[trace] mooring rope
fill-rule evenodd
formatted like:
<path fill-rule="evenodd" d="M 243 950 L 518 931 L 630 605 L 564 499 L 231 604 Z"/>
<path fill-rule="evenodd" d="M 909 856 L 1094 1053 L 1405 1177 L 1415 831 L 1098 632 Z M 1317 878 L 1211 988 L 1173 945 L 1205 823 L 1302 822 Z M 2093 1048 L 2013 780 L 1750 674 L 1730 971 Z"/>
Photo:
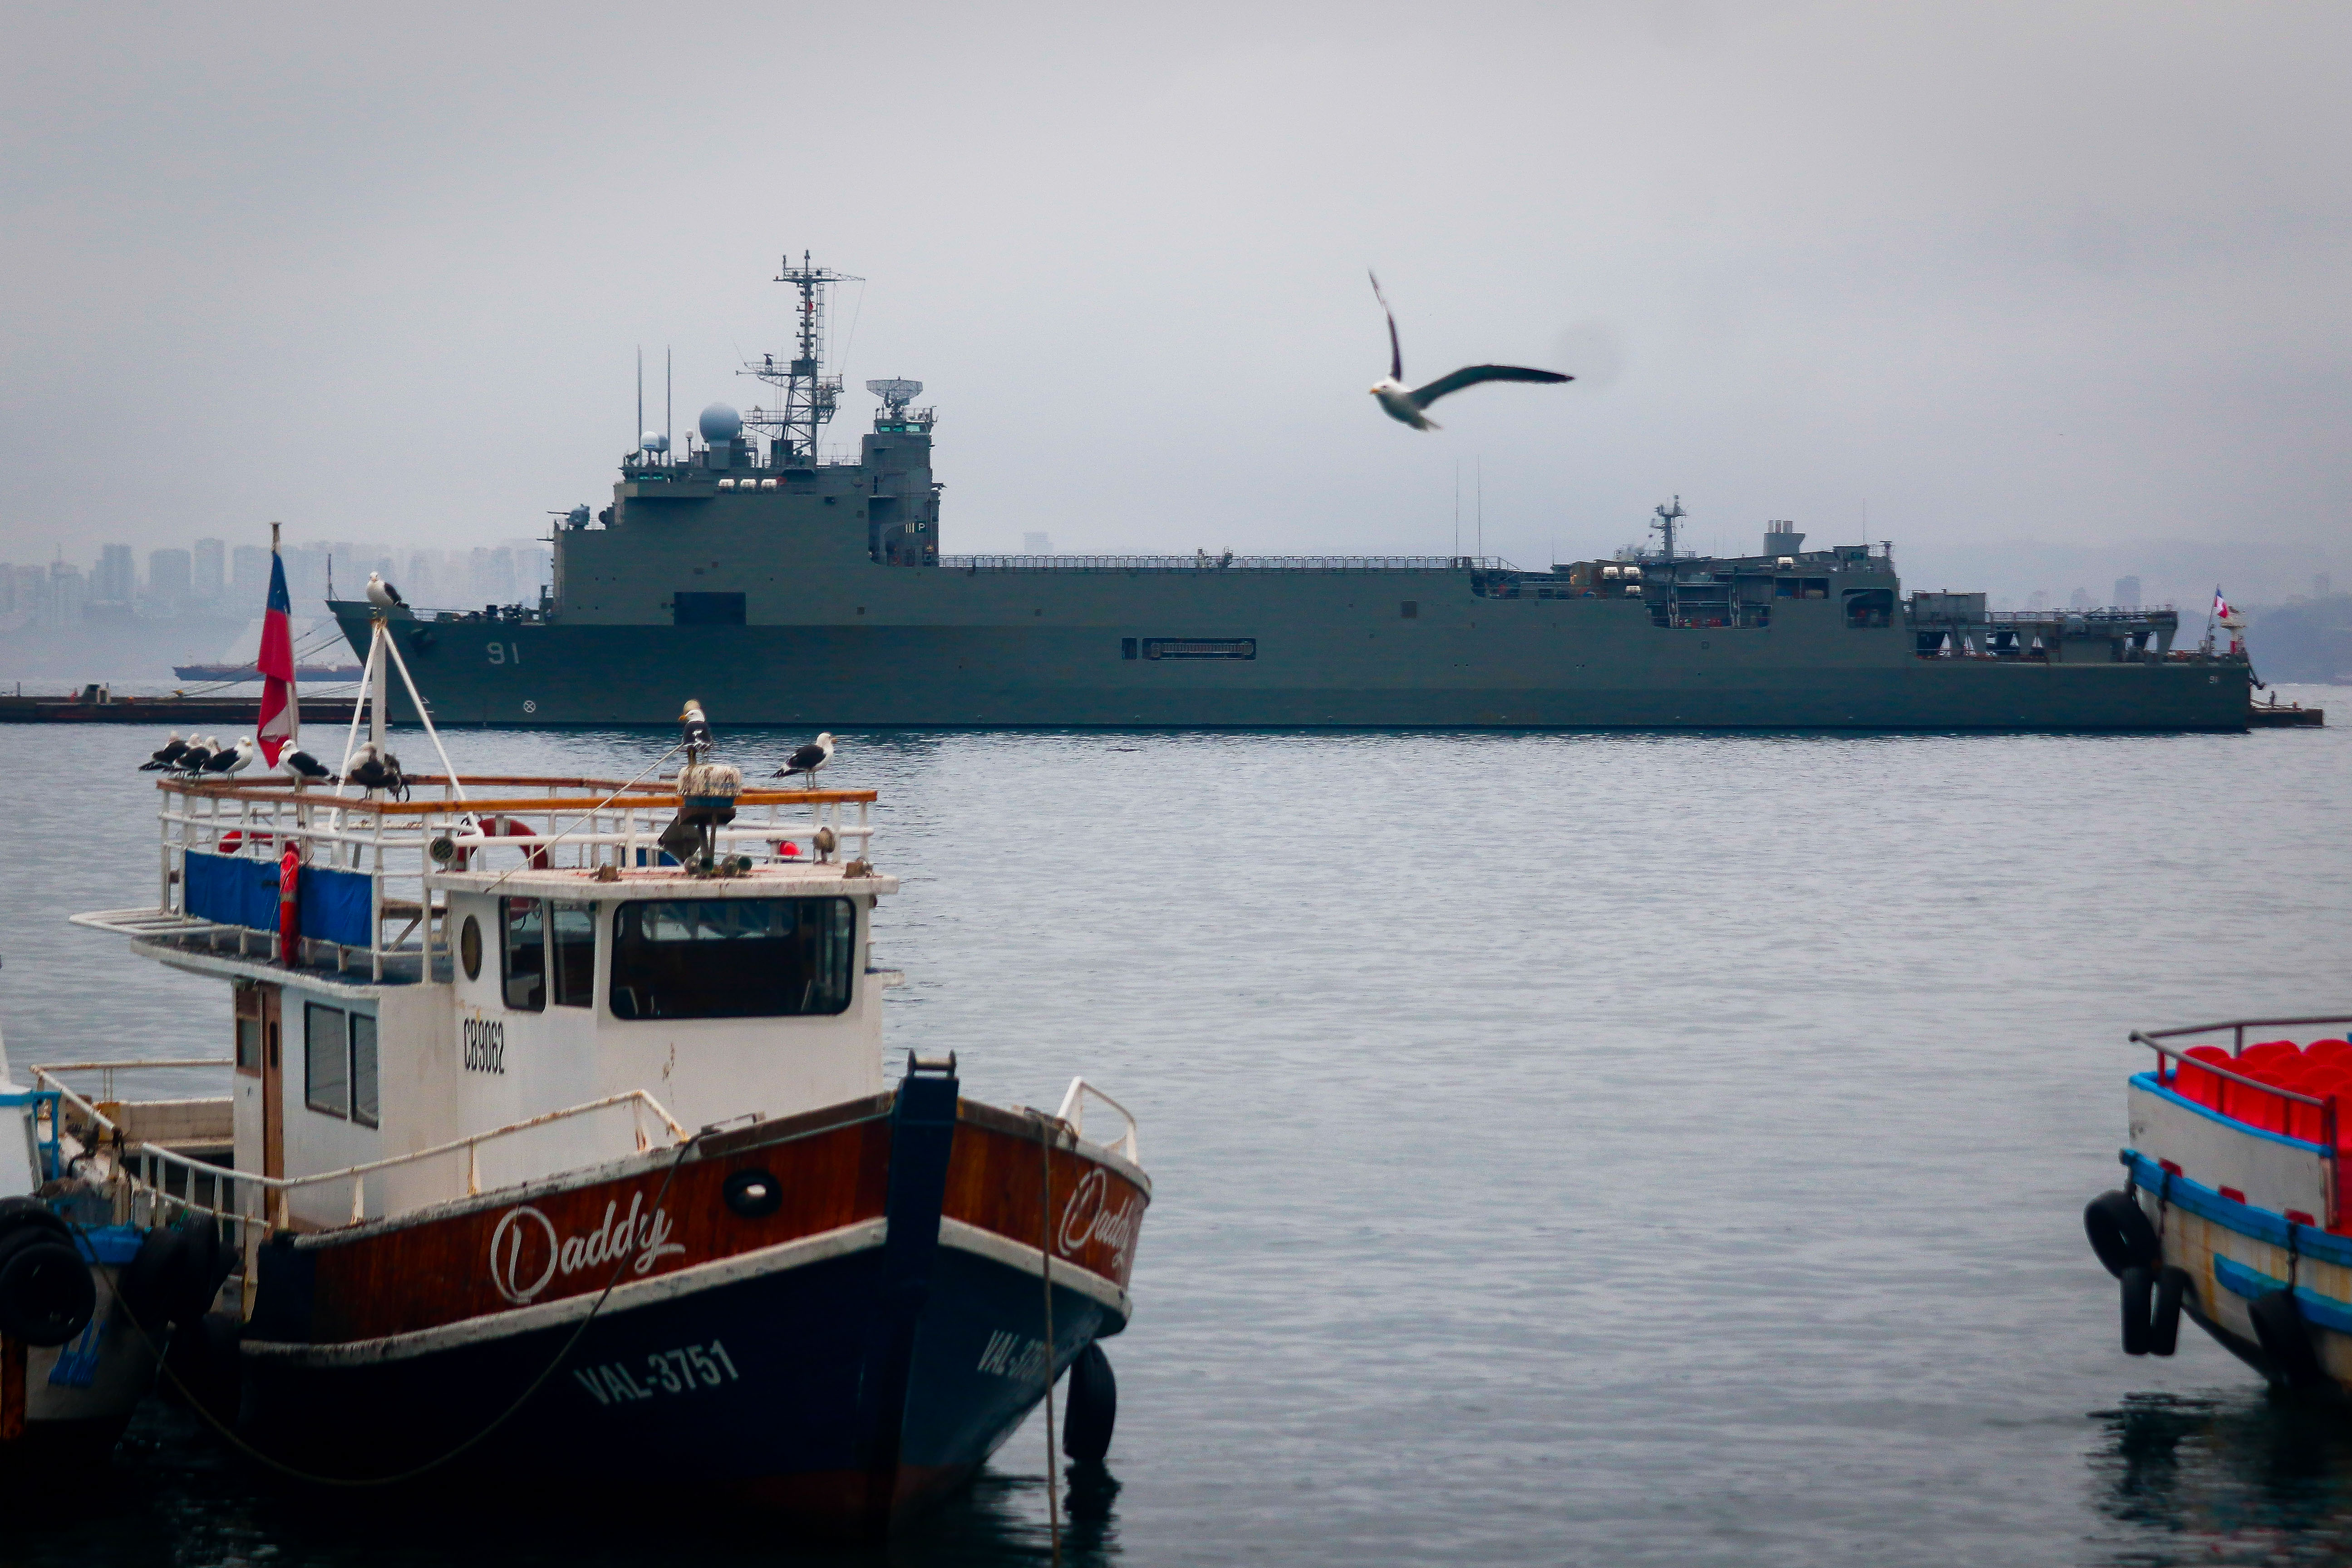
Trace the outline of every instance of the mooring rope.
<path fill-rule="evenodd" d="M 350 1479 L 307 1471 L 262 1452 L 217 1418 L 179 1376 L 119 1289 L 120 1268 L 112 1269 L 109 1276 L 116 1299 L 156 1360 L 157 1365 L 201 1419 L 236 1449 L 272 1470 L 305 1483 L 357 1489 L 395 1486 L 422 1478 L 468 1452 L 506 1424 L 539 1392 L 571 1355 L 604 1307 L 630 1258 L 625 1250 L 590 1310 L 551 1361 L 509 1405 L 485 1426 L 453 1447 L 424 1464 L 385 1477 Z M 700 1140 L 700 1132 L 682 1142 L 656 1195 L 655 1208 L 659 1209 L 686 1156 Z M 86 1237 L 88 1227 L 75 1226 Z"/>

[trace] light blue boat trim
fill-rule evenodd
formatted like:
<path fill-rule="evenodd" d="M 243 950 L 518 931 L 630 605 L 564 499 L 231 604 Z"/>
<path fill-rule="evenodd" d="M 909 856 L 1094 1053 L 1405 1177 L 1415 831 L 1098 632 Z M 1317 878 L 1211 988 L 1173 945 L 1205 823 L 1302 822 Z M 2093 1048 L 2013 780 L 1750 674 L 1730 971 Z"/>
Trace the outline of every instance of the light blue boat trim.
<path fill-rule="evenodd" d="M 2137 1186 L 2162 1194 L 2169 1181 L 2168 1199 L 2172 1205 L 2238 1234 L 2280 1247 L 2293 1247 L 2304 1256 L 2352 1268 L 2352 1237 L 2335 1235 L 2315 1225 L 2289 1225 L 2282 1214 L 2225 1198 L 2215 1189 L 2183 1176 L 2168 1176 L 2153 1159 L 2127 1148 L 2118 1155 Z"/>
<path fill-rule="evenodd" d="M 2176 1105 L 2223 1124 L 2241 1134 L 2285 1145 L 2299 1152 L 2325 1155 L 2328 1152 L 2326 1145 L 2296 1139 L 2252 1127 L 2244 1122 L 2224 1115 L 2212 1108 L 2185 1097 L 2158 1082 L 2152 1072 L 2145 1072 L 2132 1077 L 2132 1084 L 2154 1093 Z"/>
<path fill-rule="evenodd" d="M 2261 1273 L 2231 1258 L 2217 1257 L 2213 1260 L 2214 1278 L 2218 1286 L 2249 1300 L 2287 1287 L 2285 1281 Z M 2307 1323 L 2336 1332 L 2352 1335 L 2352 1304 L 2320 1295 L 2305 1286 L 2294 1289 L 2295 1301 Z"/>

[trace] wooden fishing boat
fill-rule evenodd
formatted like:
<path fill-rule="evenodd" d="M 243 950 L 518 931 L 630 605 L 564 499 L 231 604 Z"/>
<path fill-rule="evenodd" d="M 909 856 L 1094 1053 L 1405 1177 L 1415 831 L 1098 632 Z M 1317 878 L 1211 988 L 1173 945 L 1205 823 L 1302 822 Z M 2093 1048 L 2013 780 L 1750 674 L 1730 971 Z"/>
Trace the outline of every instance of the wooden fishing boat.
<path fill-rule="evenodd" d="M 2352 1194 L 2343 1168 L 2352 1153 L 2352 1044 L 2344 1036 L 2352 1017 L 2257 1018 L 2132 1034 L 2131 1039 L 2155 1052 L 2156 1065 L 2128 1080 L 2130 1143 L 2120 1152 L 2126 1184 L 2090 1201 L 2084 1218 L 2093 1249 L 2120 1285 L 2123 1348 L 2129 1354 L 2172 1355 L 2184 1315 L 2277 1385 L 2336 1394 L 2352 1393 Z"/>
<path fill-rule="evenodd" d="M 236 1438 L 275 1467 L 332 1479 L 461 1479 L 490 1452 L 501 1487 L 522 1476 L 730 1498 L 830 1525 L 874 1532 L 965 1480 L 1071 1366 L 1071 1451 L 1098 1458 L 1111 1425 L 1109 1373 L 1096 1342 L 1125 1329 L 1139 1227 L 1150 1194 L 1131 1116 L 1079 1078 L 1051 1115 L 963 1100 L 954 1057 L 911 1058 L 895 1085 L 885 1079 L 883 990 L 898 977 L 872 963 L 875 908 L 898 886 L 870 857 L 872 789 L 745 789 L 699 731 L 675 776 L 470 778 L 444 771 L 371 791 L 164 777 L 157 898 L 150 906 L 76 916 L 168 964 L 229 983 L 221 1028 L 235 1038 L 235 1152 L 215 1212 L 240 1239 L 236 1410 Z M 377 755 L 389 642 L 379 636 L 368 666 Z"/>

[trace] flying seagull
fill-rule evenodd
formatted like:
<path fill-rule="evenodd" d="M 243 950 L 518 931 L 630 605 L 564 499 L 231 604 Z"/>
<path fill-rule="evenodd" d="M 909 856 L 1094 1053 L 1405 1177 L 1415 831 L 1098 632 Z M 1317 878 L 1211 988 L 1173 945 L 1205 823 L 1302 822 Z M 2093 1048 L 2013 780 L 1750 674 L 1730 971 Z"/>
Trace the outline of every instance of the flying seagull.
<path fill-rule="evenodd" d="M 682 731 L 681 745 L 688 749 L 706 750 L 714 746 L 714 736 L 699 701 L 688 699 L 679 717 Z"/>
<path fill-rule="evenodd" d="M 1426 418 L 1423 410 L 1438 399 L 1472 385 L 1489 381 L 1512 381 L 1553 384 L 1572 381 L 1572 375 L 1518 366 L 1486 364 L 1463 367 L 1419 388 L 1408 388 L 1402 381 L 1402 353 L 1393 312 L 1381 290 L 1376 276 L 1368 271 L 1375 295 L 1386 316 L 1391 346 L 1391 363 L 1389 375 L 1369 389 L 1389 416 L 1422 431 L 1441 427 Z"/>
<path fill-rule="evenodd" d="M 332 772 L 305 750 L 289 750 L 280 759 L 280 767 L 304 780 L 322 781 L 333 778 Z"/>
<path fill-rule="evenodd" d="M 407 607 L 395 587 L 384 581 L 379 573 L 371 571 L 365 588 L 365 598 L 379 608 Z"/>
<path fill-rule="evenodd" d="M 188 750 L 188 746 L 177 731 L 173 730 L 163 746 L 153 752 L 148 761 L 140 764 L 140 771 L 161 771 L 172 768 Z"/>
<path fill-rule="evenodd" d="M 803 745 L 791 753 L 784 765 L 770 776 L 778 777 L 803 776 L 804 787 L 813 787 L 814 773 L 831 760 L 835 750 L 835 738 L 831 732 L 821 732 L 814 742 Z"/>

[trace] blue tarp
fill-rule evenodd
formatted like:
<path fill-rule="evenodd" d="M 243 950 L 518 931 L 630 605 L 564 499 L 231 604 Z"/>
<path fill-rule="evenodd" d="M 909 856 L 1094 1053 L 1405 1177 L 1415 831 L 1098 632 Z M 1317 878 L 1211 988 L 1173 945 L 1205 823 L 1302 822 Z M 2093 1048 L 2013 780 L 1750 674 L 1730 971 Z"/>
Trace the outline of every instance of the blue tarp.
<path fill-rule="evenodd" d="M 267 861 L 190 850 L 184 857 L 184 910 L 188 914 L 219 923 L 275 931 L 278 924 L 278 867 L 274 860 Z"/>
<path fill-rule="evenodd" d="M 220 923 L 274 932 L 279 926 L 278 862 L 192 851 L 186 853 L 184 908 L 187 914 Z M 302 936 L 353 947 L 370 946 L 371 878 L 359 872 L 306 866 L 300 869 L 298 899 Z"/>
<path fill-rule="evenodd" d="M 371 877 L 359 872 L 306 866 L 300 869 L 298 897 L 300 931 L 304 937 L 355 947 L 371 946 Z M 273 877 L 273 923 L 275 917 L 275 881 Z"/>

